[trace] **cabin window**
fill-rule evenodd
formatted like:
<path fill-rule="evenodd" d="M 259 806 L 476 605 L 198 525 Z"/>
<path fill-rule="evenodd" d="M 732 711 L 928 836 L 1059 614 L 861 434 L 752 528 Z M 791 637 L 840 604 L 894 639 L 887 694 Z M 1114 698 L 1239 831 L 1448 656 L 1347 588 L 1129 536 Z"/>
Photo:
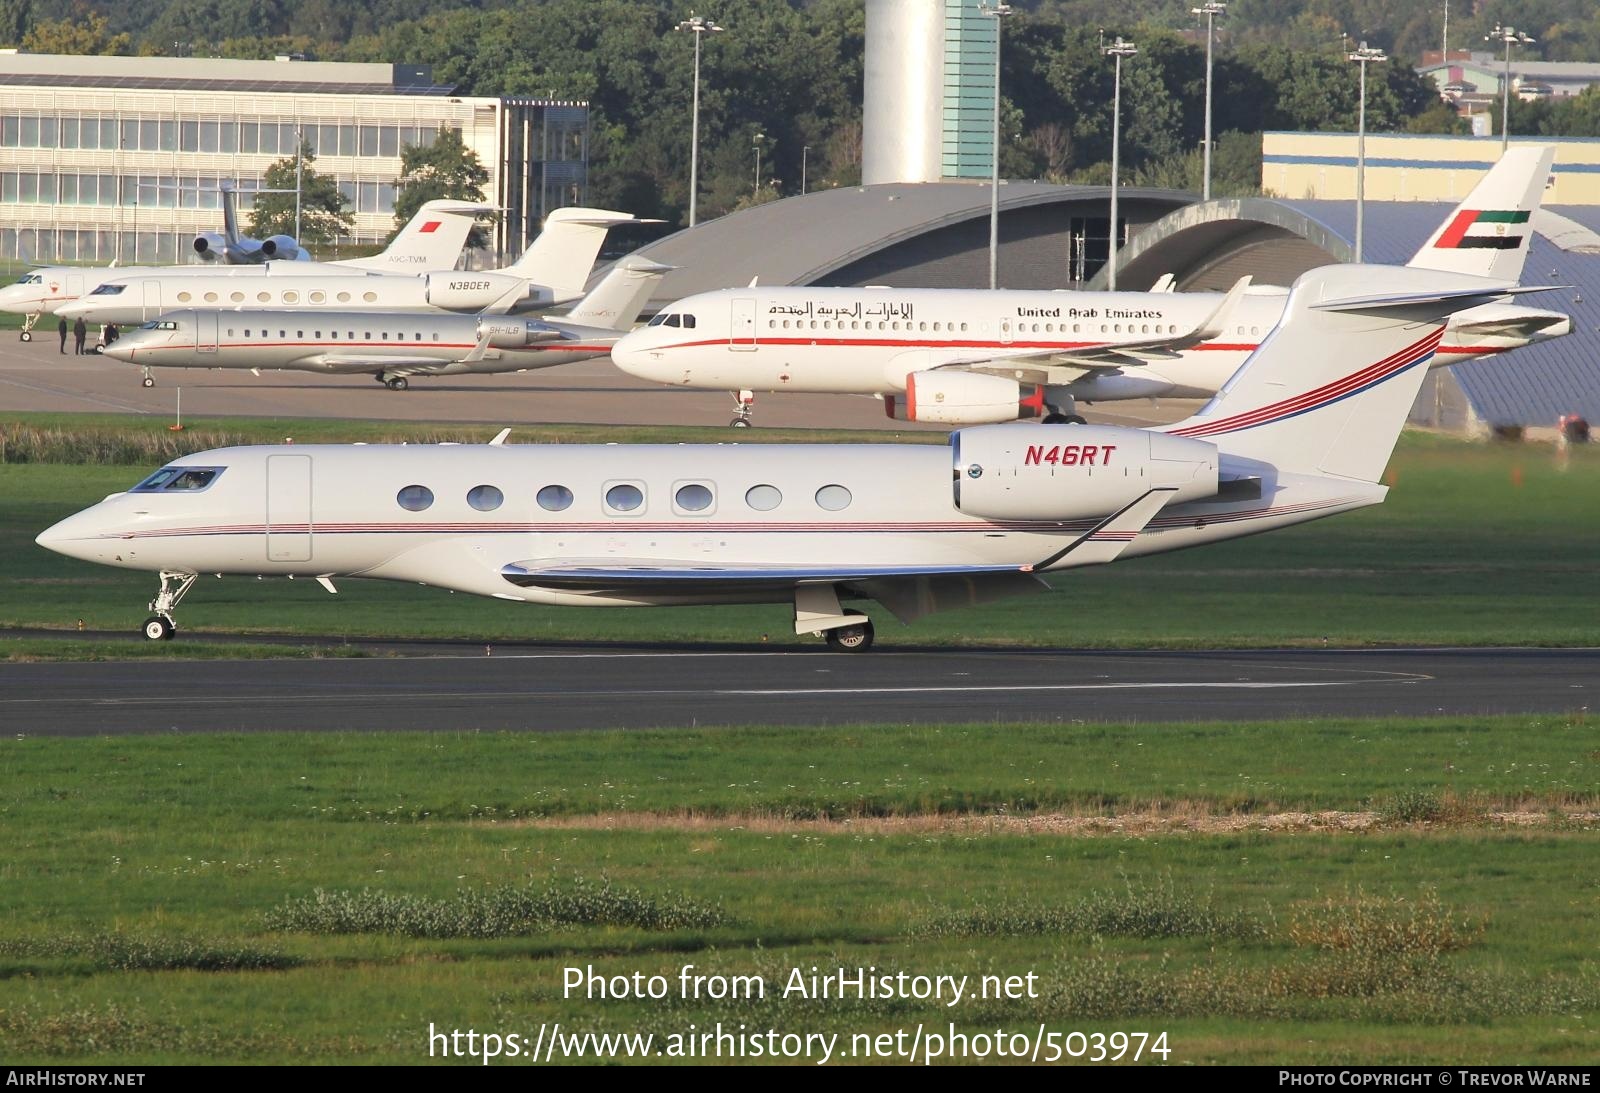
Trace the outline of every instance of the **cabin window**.
<path fill-rule="evenodd" d="M 314 332 L 314 337 L 318 340 L 322 340 L 322 331 L 318 330 Z"/>
<path fill-rule="evenodd" d="M 421 485 L 414 484 L 403 487 L 397 494 L 397 503 L 404 509 L 414 512 L 420 512 L 426 510 L 433 504 L 434 496 L 430 489 Z"/>
<path fill-rule="evenodd" d="M 438 332 L 434 332 L 432 335 L 432 340 L 437 343 L 440 339 L 440 336 Z"/>
<path fill-rule="evenodd" d="M 777 325 L 777 321 L 769 318 L 769 329 L 776 329 Z"/>
<path fill-rule="evenodd" d="M 343 291 L 336 294 L 337 301 L 342 303 L 350 301 L 350 293 Z"/>
<path fill-rule="evenodd" d="M 283 292 L 282 297 L 285 303 L 293 303 L 298 302 L 299 297 L 297 292 L 292 290 Z"/>
<path fill-rule="evenodd" d="M 245 299 L 244 293 L 239 291 L 235 291 L 230 294 L 230 301 L 237 303 L 242 303 Z"/>
<path fill-rule="evenodd" d="M 782 501 L 782 493 L 777 487 L 767 484 L 760 484 L 750 488 L 745 495 L 746 504 L 754 510 L 766 512 L 775 509 Z"/>
<path fill-rule="evenodd" d="M 381 340 L 385 341 L 389 341 L 389 335 L 387 331 L 383 331 L 385 332 L 381 332 Z"/>
<path fill-rule="evenodd" d="M 697 513 L 704 512 L 711 508 L 713 500 L 712 490 L 706 485 L 699 483 L 689 483 L 679 487 L 674 494 L 675 505 L 682 511 Z"/>
<path fill-rule="evenodd" d="M 178 302 L 189 302 L 192 298 L 191 294 L 186 291 L 180 291 L 177 295 Z"/>
<path fill-rule="evenodd" d="M 244 338 L 251 338 L 251 329 L 247 328 L 244 331 Z"/>
<path fill-rule="evenodd" d="M 296 338 L 302 340 L 305 338 L 303 330 L 296 330 Z"/>
<path fill-rule="evenodd" d="M 263 303 L 269 303 L 271 299 L 271 294 L 266 291 L 257 292 L 257 301 Z"/>
<path fill-rule="evenodd" d="M 373 303 L 377 302 L 377 294 L 372 291 L 368 291 L 363 294 L 363 300 L 369 303 Z"/>
<path fill-rule="evenodd" d="M 540 507 L 548 511 L 556 512 L 563 511 L 570 507 L 574 500 L 574 496 L 571 490 L 563 485 L 551 484 L 541 488 L 535 497 Z"/>
<path fill-rule="evenodd" d="M 286 340 L 287 336 L 286 330 L 280 329 L 279 336 L 280 340 Z"/>
<path fill-rule="evenodd" d="M 850 490 L 842 485 L 830 484 L 822 487 L 815 493 L 815 500 L 818 506 L 829 511 L 841 511 L 849 506 L 853 498 Z"/>
<path fill-rule="evenodd" d="M 226 332 L 228 337 L 234 336 L 234 328 L 228 328 Z"/>
<path fill-rule="evenodd" d="M 1259 328 L 1253 325 L 1250 329 L 1250 333 L 1254 336 L 1259 335 Z"/>
<path fill-rule="evenodd" d="M 422 335 L 419 331 L 414 334 L 414 341 L 422 341 Z"/>
<path fill-rule="evenodd" d="M 784 329 L 788 329 L 790 325 L 790 320 L 786 319 L 782 321 L 782 325 Z"/>
<path fill-rule="evenodd" d="M 472 488 L 467 495 L 468 504 L 477 511 L 486 512 L 497 510 L 503 503 L 504 499 L 503 492 L 498 488 L 492 485 L 483 484 Z"/>
<path fill-rule="evenodd" d="M 309 301 L 312 303 L 324 303 L 326 298 L 325 292 L 318 290 L 312 291 L 309 295 Z"/>
<path fill-rule="evenodd" d="M 964 322 L 960 324 L 960 328 L 961 332 L 966 332 L 968 328 L 968 324 Z"/>
<path fill-rule="evenodd" d="M 640 487 L 631 483 L 619 483 L 608 488 L 605 494 L 605 503 L 608 508 L 619 513 L 630 513 L 640 510 L 644 503 L 644 493 Z"/>
<path fill-rule="evenodd" d="M 218 294 L 213 291 L 209 291 L 204 294 L 204 301 L 213 303 L 218 301 Z"/>

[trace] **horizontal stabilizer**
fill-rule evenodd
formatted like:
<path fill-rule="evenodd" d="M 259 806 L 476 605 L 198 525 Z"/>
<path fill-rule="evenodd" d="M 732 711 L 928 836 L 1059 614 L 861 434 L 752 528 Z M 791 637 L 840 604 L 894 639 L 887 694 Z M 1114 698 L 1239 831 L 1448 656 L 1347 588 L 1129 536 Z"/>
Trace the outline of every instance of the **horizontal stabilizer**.
<path fill-rule="evenodd" d="M 1463 286 L 1435 291 L 1391 293 L 1342 297 L 1308 304 L 1313 309 L 1329 311 L 1367 311 L 1447 303 L 1455 303 L 1464 308 L 1499 297 L 1570 289 L 1571 286 L 1532 286 L 1500 285 L 1486 281 L 1480 286 Z"/>
<path fill-rule="evenodd" d="M 1101 522 L 1066 548 L 1027 568 L 1036 572 L 1054 567 L 1095 565 L 1109 563 L 1121 555 L 1157 514 L 1178 493 L 1174 488 L 1153 489 Z"/>

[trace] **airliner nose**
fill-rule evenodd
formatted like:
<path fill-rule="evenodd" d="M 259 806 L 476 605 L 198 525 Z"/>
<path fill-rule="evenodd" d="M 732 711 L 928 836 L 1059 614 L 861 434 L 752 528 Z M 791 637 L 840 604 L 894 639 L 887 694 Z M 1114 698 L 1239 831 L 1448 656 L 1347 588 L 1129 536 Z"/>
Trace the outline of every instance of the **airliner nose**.
<path fill-rule="evenodd" d="M 660 381 L 664 370 L 659 352 L 652 352 L 647 347 L 651 335 L 645 331 L 637 331 L 623 336 L 611 348 L 612 362 L 623 371 L 638 378 Z"/>

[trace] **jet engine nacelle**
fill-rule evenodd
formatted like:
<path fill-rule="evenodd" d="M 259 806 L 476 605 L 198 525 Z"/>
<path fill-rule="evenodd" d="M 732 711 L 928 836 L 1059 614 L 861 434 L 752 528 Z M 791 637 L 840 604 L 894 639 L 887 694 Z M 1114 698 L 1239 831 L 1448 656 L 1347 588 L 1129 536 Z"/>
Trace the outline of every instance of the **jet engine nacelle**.
<path fill-rule="evenodd" d="M 535 320 L 503 318 L 481 318 L 476 325 L 476 336 L 479 341 L 486 341 L 487 347 L 502 348 L 517 348 L 561 339 L 561 332 L 548 324 Z"/>
<path fill-rule="evenodd" d="M 425 300 L 432 306 L 443 309 L 478 311 L 499 301 L 508 294 L 518 289 L 527 290 L 528 284 L 523 278 L 497 273 L 483 273 L 445 272 L 425 274 Z"/>
<path fill-rule="evenodd" d="M 221 233 L 205 232 L 195 234 L 192 244 L 194 252 L 206 261 L 225 261 L 227 240 Z"/>
<path fill-rule="evenodd" d="M 301 257 L 301 250 L 296 239 L 286 235 L 274 235 L 263 241 L 260 247 L 261 254 L 271 260 L 295 261 Z"/>
<path fill-rule="evenodd" d="M 999 425 L 959 430 L 951 438 L 955 506 L 963 513 L 991 519 L 1066 520 L 1109 516 L 1156 488 L 1175 489 L 1170 503 L 1202 499 L 1218 493 L 1218 454 L 1212 443 L 1143 430 L 1108 426 L 1068 425 Z"/>
<path fill-rule="evenodd" d="M 1014 379 L 956 370 L 913 372 L 907 375 L 904 395 L 885 395 L 886 414 L 893 419 L 948 424 L 977 424 L 1009 422 L 1040 416 L 1044 401 L 1043 389 L 1036 385 L 1023 385 Z"/>

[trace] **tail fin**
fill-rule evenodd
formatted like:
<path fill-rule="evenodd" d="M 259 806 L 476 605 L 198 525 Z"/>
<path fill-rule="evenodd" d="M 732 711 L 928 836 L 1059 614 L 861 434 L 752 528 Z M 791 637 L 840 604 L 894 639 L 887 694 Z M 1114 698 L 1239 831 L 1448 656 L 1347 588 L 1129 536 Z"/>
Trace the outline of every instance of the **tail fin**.
<path fill-rule="evenodd" d="M 565 317 L 568 321 L 625 332 L 632 328 L 649 297 L 667 273 L 676 268 L 634 256 L 620 260 L 594 288 L 585 295 Z"/>
<path fill-rule="evenodd" d="M 419 273 L 454 269 L 477 217 L 493 213 L 494 206 L 453 199 L 438 199 L 426 202 L 395 236 L 385 250 L 373 256 L 343 261 L 341 265 L 391 272 Z"/>
<path fill-rule="evenodd" d="M 1539 210 L 1556 150 L 1551 146 L 1517 146 L 1509 149 L 1409 262 L 1408 267 L 1485 277 L 1513 283 L 1519 281 L 1532 239 L 1530 216 Z"/>
<path fill-rule="evenodd" d="M 610 228 L 621 225 L 660 222 L 638 219 L 627 213 L 585 208 L 564 208 L 553 211 L 546 219 L 542 231 L 516 263 L 502 271 L 522 276 L 532 283 L 547 288 L 553 302 L 560 303 L 581 297 L 601 247 Z"/>
<path fill-rule="evenodd" d="M 1296 280 L 1279 323 L 1222 389 L 1196 416 L 1163 429 L 1175 435 L 1210 440 L 1225 454 L 1268 463 L 1284 471 L 1335 476 L 1375 483 L 1382 473 L 1452 313 L 1505 297 L 1507 289 L 1493 280 L 1405 267 L 1347 264 L 1313 269 Z"/>
<path fill-rule="evenodd" d="M 222 206 L 224 225 L 224 236 L 226 243 L 230 248 L 238 244 L 241 238 L 237 221 L 237 195 L 230 181 L 225 180 L 219 183 L 220 199 Z"/>

